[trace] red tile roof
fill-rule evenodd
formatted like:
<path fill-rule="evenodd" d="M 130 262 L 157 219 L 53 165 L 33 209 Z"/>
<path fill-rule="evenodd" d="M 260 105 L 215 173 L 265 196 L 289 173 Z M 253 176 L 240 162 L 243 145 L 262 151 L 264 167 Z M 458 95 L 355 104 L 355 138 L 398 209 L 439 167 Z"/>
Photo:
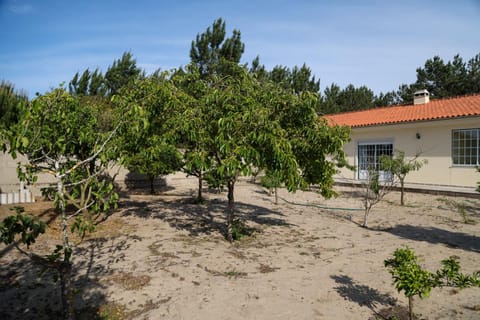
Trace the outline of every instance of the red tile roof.
<path fill-rule="evenodd" d="M 426 104 L 397 106 L 385 107 L 366 110 L 329 115 L 324 116 L 331 125 L 346 125 L 352 127 L 360 127 L 406 123 L 420 121 L 426 121 L 475 116 L 480 116 L 480 94 L 472 95 L 452 98 L 433 100 Z"/>

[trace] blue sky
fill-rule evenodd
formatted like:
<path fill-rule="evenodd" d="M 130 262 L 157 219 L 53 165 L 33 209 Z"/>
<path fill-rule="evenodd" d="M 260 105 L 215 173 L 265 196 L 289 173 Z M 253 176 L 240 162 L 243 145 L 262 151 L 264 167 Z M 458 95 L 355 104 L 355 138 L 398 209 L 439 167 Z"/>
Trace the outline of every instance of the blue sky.
<path fill-rule="evenodd" d="M 343 87 L 350 83 L 356 86 L 365 85 L 376 93 L 397 89 L 400 84 L 414 82 L 416 75 L 415 70 L 435 54 L 449 61 L 458 52 L 466 61 L 480 52 L 480 0 L 410 0 L 402 1 L 360 0 L 356 1 L 326 0 L 297 0 L 293 1 L 257 0 L 232 1 L 226 0 L 129 1 L 111 0 L 98 1 L 0 0 L 0 79 L 11 81 L 17 89 L 25 89 L 31 97 L 37 92 L 43 93 L 64 81 L 68 83 L 76 72 L 99 67 L 103 72 L 126 51 L 132 52 L 139 66 L 149 72 L 158 68 L 171 69 L 188 63 L 191 41 L 221 16 L 226 21 L 228 36 L 235 29 L 240 30 L 246 47 L 242 62 L 250 62 L 259 54 L 261 62 L 269 69 L 276 65 L 292 66 L 306 64 L 321 82 L 322 90 L 333 82 Z"/>

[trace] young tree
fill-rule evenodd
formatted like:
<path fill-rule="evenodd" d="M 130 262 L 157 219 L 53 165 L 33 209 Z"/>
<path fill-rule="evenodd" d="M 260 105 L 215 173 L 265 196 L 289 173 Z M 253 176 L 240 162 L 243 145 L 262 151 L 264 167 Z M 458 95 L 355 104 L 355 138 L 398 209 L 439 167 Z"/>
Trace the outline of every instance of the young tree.
<path fill-rule="evenodd" d="M 206 148 L 208 154 L 212 156 L 214 161 L 213 169 L 218 179 L 226 185 L 228 190 L 227 229 L 227 239 L 233 242 L 232 229 L 234 221 L 234 188 L 239 176 L 250 174 L 253 167 L 268 168 L 277 172 L 290 190 L 294 190 L 299 184 L 299 176 L 297 170 L 297 163 L 285 131 L 280 125 L 279 121 L 272 117 L 274 109 L 272 103 L 276 98 L 259 83 L 255 81 L 245 69 L 237 67 L 237 75 L 220 79 L 212 88 L 211 92 L 205 97 L 205 104 L 208 122 Z"/>
<path fill-rule="evenodd" d="M 395 286 L 399 292 L 403 292 L 408 299 L 409 309 L 409 319 L 413 320 L 414 315 L 413 310 L 413 297 L 418 296 L 421 298 L 428 298 L 432 288 L 441 287 L 451 287 L 464 288 L 476 286 L 480 288 L 480 274 L 477 272 L 471 275 L 468 275 L 460 273 L 460 265 L 456 257 L 451 257 L 441 261 L 442 268 L 433 273 L 423 269 L 420 265 L 417 257 L 414 251 L 407 247 L 405 248 L 397 248 L 393 254 L 393 258 L 384 260 L 384 264 L 388 271 L 392 276 Z"/>
<path fill-rule="evenodd" d="M 364 220 L 362 226 L 368 229 L 368 220 L 371 209 L 383 199 L 392 189 L 394 182 L 391 177 L 384 177 L 382 178 L 380 172 L 379 173 L 380 168 L 377 168 L 372 164 L 368 166 L 367 174 L 365 178 L 362 182 L 362 186 L 364 191 L 363 199 L 364 207 Z"/>
<path fill-rule="evenodd" d="M 154 184 L 155 178 L 162 175 L 166 175 L 174 172 L 180 169 L 182 165 L 182 160 L 181 155 L 175 146 L 161 141 L 163 139 L 154 139 L 159 137 L 157 136 L 149 138 L 149 146 L 144 146 L 135 153 L 133 153 L 127 162 L 130 170 L 147 176 L 150 183 L 150 193 L 155 194 Z M 155 140 L 160 140 L 160 142 L 155 142 Z"/>
<path fill-rule="evenodd" d="M 241 40 L 241 32 L 235 29 L 230 38 L 226 38 L 226 22 L 219 18 L 201 34 L 197 34 L 196 40 L 192 41 L 190 53 L 191 64 L 183 70 L 179 70 L 175 76 L 176 85 L 180 87 L 190 98 L 189 107 L 184 110 L 181 128 L 182 134 L 181 145 L 185 148 L 184 157 L 184 170 L 189 174 L 198 177 L 198 193 L 196 202 L 203 202 L 202 190 L 203 180 L 213 163 L 206 151 L 205 145 L 207 137 L 206 129 L 208 121 L 203 113 L 205 98 L 208 94 L 209 88 L 216 79 L 230 74 L 232 66 L 238 65 L 245 47 Z"/>
<path fill-rule="evenodd" d="M 143 110 L 143 116 L 136 121 L 143 123 L 143 130 L 125 131 L 120 137 L 121 152 L 124 166 L 145 175 L 149 178 L 151 193 L 154 194 L 154 179 L 160 175 L 168 174 L 179 170 L 181 166 L 181 155 L 175 145 L 177 138 L 178 127 L 182 124 L 181 111 L 188 98 L 182 91 L 177 89 L 166 72 L 153 77 L 137 80 L 133 86 L 122 89 L 121 103 L 128 105 L 136 105 Z"/>
<path fill-rule="evenodd" d="M 42 260 L 44 264 L 58 271 L 60 277 L 62 304 L 66 319 L 73 318 L 72 292 L 71 281 L 72 264 L 71 260 L 73 252 L 68 233 L 69 226 L 83 233 L 85 229 L 90 229 L 88 218 L 83 220 L 84 210 L 96 210 L 107 213 L 116 202 L 116 194 L 112 193 L 111 182 L 100 178 L 113 156 L 110 141 L 115 134 L 116 130 L 104 133 L 97 130 L 95 116 L 90 107 L 81 105 L 78 99 L 70 95 L 61 87 L 35 99 L 22 107 L 18 124 L 10 128 L 6 134 L 8 141 L 3 148 L 15 158 L 17 154 L 22 154 L 28 159 L 27 163 L 19 165 L 19 179 L 35 183 L 37 174 L 44 173 L 52 175 L 56 182 L 56 206 L 61 215 L 62 233 L 62 245 L 58 245 L 53 254 Z M 32 224 L 30 220 L 18 216 L 2 226 L 2 238 L 11 241 L 16 234 L 21 234 L 23 242 L 28 246 L 43 228 L 38 224 Z M 83 188 L 86 184 L 85 190 L 91 194 L 96 193 L 75 212 L 67 211 L 66 206 L 69 193 L 73 200 L 77 187 Z M 39 256 L 29 252 L 28 255 L 38 261 Z M 25 239 L 25 232 L 32 235 Z M 71 218 L 75 218 L 75 223 L 70 223 Z"/>
<path fill-rule="evenodd" d="M 192 106 L 201 116 L 202 129 L 201 134 L 200 147 L 212 161 L 208 174 L 212 177 L 216 177 L 215 183 L 226 185 L 228 192 L 227 225 L 227 239 L 232 241 L 232 227 L 234 220 L 234 188 L 239 176 L 251 174 L 253 168 L 262 169 L 275 173 L 280 181 L 290 190 L 294 190 L 300 186 L 306 186 L 307 182 L 320 183 L 322 194 L 327 195 L 331 190 L 332 177 L 337 156 L 342 154 L 343 143 L 348 139 L 348 131 L 330 127 L 323 121 L 319 120 L 315 113 L 316 95 L 307 92 L 296 94 L 290 90 L 285 90 L 278 85 L 269 81 L 259 81 L 243 67 L 230 65 L 231 74 L 215 78 L 207 85 L 203 86 L 203 92 L 198 103 Z M 333 159 L 328 159 L 328 155 L 333 155 Z"/>
<path fill-rule="evenodd" d="M 187 109 L 184 120 L 196 122 L 188 127 L 193 130 L 192 138 L 197 139 L 198 143 L 190 143 L 189 146 L 202 151 L 197 155 L 204 155 L 211 160 L 207 172 L 214 180 L 215 184 L 227 186 L 228 194 L 227 223 L 227 239 L 232 241 L 232 228 L 234 220 L 234 188 L 239 176 L 251 174 L 253 168 L 275 172 L 279 179 L 291 191 L 311 183 L 319 183 L 322 195 L 330 195 L 336 163 L 344 156 L 342 151 L 343 143 L 348 140 L 348 130 L 344 128 L 329 127 L 325 121 L 318 119 L 315 110 L 318 100 L 317 94 L 306 90 L 317 85 L 315 80 L 310 81 L 310 73 L 308 68 L 295 69 L 295 82 L 289 77 L 286 90 L 283 83 L 279 84 L 259 76 L 238 65 L 243 46 L 235 34 L 231 42 L 237 54 L 231 55 L 234 59 L 222 56 L 220 48 L 224 34 L 224 21 L 218 20 L 214 23 L 213 32 L 209 29 L 192 44 L 191 58 L 197 68 L 190 67 L 186 73 L 190 83 L 197 84 L 187 90 L 194 99 Z M 196 160 L 205 159 L 201 156 L 195 156 Z M 202 165 L 207 163 L 199 161 Z"/>
<path fill-rule="evenodd" d="M 183 150 L 183 160 L 184 162 L 183 171 L 198 178 L 198 190 L 196 199 L 194 201 L 197 203 L 203 203 L 203 182 L 206 174 L 213 167 L 213 161 L 206 148 L 206 144 L 208 140 L 207 122 L 207 114 L 203 111 L 206 109 L 205 102 L 205 97 L 208 93 L 210 86 L 209 81 L 201 76 L 198 65 L 194 64 L 189 64 L 185 69 L 181 69 L 174 73 L 172 80 L 176 87 L 180 88 L 185 94 L 185 99 L 182 110 L 178 111 L 181 117 L 177 127 L 179 137 L 178 142 L 179 147 Z"/>
<path fill-rule="evenodd" d="M 401 205 L 404 206 L 404 189 L 405 179 L 407 175 L 412 171 L 417 171 L 429 162 L 426 160 L 421 161 L 417 160 L 418 155 L 411 159 L 407 161 L 405 158 L 405 152 L 400 150 L 396 150 L 394 156 L 383 156 L 381 159 L 382 167 L 393 175 L 393 178 L 396 178 L 400 184 L 401 197 L 400 200 Z"/>

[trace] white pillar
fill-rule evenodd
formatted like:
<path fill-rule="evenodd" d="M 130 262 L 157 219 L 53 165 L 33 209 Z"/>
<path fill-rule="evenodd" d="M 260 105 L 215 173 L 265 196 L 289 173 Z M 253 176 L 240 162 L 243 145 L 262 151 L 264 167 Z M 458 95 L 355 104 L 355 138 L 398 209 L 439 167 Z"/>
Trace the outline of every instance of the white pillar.
<path fill-rule="evenodd" d="M 5 193 L 1 193 L 0 196 L 0 204 L 5 204 L 9 203 L 7 201 L 7 194 Z"/>
<path fill-rule="evenodd" d="M 20 203 L 20 193 L 18 192 L 14 192 L 13 195 L 13 203 L 18 204 L 16 203 Z"/>
<path fill-rule="evenodd" d="M 28 190 L 25 190 L 25 202 L 29 203 L 33 202 L 32 199 L 32 195 L 30 191 L 31 190 L 26 189 Z"/>

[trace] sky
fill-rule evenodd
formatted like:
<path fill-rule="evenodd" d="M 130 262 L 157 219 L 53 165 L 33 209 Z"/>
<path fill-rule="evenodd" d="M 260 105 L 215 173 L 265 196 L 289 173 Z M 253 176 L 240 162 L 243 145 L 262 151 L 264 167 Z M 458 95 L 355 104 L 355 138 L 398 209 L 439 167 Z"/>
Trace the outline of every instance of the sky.
<path fill-rule="evenodd" d="M 13 83 L 16 89 L 25 90 L 31 98 L 37 93 L 43 94 L 63 82 L 68 83 L 76 72 L 98 68 L 104 71 L 127 50 L 132 53 L 139 67 L 150 73 L 157 69 L 168 70 L 188 64 L 190 47 L 197 34 L 202 33 L 218 18 L 224 18 L 227 26 L 227 36 L 231 36 L 233 29 L 240 30 L 245 49 L 241 62 L 250 63 L 257 55 L 268 70 L 277 65 L 292 67 L 306 64 L 321 84 L 321 91 L 334 82 L 343 88 L 350 83 L 356 86 L 365 85 L 376 93 L 396 90 L 400 84 L 415 82 L 417 68 L 423 66 L 426 60 L 438 55 L 445 61 L 452 60 L 457 53 L 466 61 L 480 53 L 480 0 L 316 0 L 245 0 L 241 1 L 221 0 L 179 0 L 175 1 L 151 0 L 122 1 L 118 0 L 0 0 L 0 79 Z"/>

